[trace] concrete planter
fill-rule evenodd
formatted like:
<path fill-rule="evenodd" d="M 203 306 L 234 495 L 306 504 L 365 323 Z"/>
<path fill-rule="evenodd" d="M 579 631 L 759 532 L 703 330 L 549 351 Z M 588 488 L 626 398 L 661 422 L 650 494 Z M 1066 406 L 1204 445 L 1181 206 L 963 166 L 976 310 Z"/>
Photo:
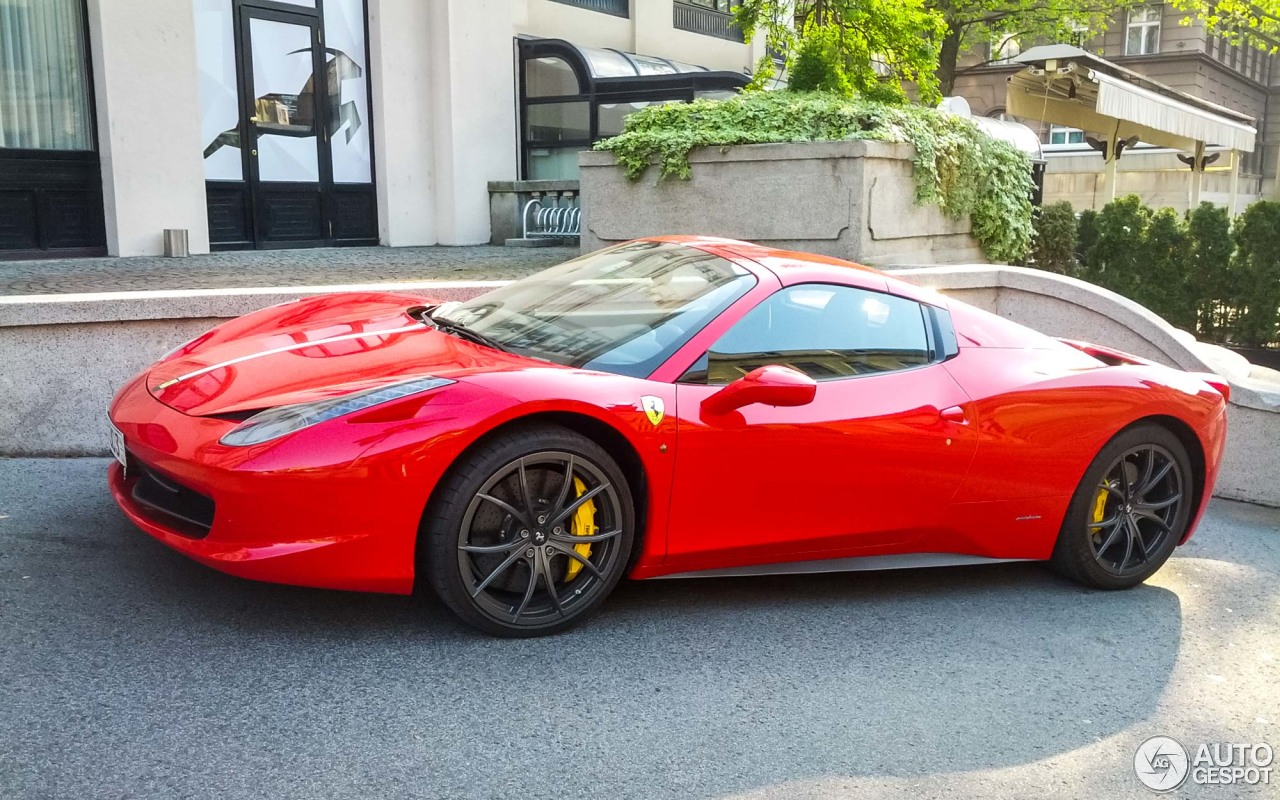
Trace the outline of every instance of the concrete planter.
<path fill-rule="evenodd" d="M 864 141 L 842 141 L 734 146 L 726 149 L 701 148 L 691 153 L 692 180 L 657 180 L 656 166 L 637 182 L 629 182 L 611 152 L 583 152 L 579 159 L 583 220 L 581 245 L 584 253 L 618 241 L 659 234 L 703 234 L 747 240 L 772 246 L 815 252 L 875 265 L 964 263 L 984 260 L 967 220 L 950 220 L 934 205 L 915 205 L 911 145 Z"/>

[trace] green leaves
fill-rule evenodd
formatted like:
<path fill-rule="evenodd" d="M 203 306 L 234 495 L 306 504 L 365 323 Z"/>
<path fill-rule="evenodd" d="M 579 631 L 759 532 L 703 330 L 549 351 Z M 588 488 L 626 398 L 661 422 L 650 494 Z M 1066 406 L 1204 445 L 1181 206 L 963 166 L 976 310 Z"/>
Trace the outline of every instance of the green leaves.
<path fill-rule="evenodd" d="M 1069 202 L 1063 201 L 1042 206 L 1034 216 L 1034 234 L 1027 262 L 1029 266 L 1063 275 L 1076 276 L 1078 268 L 1076 253 L 1078 242 L 1078 227 L 1074 210 Z"/>
<path fill-rule="evenodd" d="M 1004 142 L 988 137 L 967 119 L 929 109 L 858 99 L 847 99 L 833 93 L 749 92 L 725 101 L 706 100 L 646 108 L 628 117 L 622 135 L 597 143 L 596 149 L 613 152 L 631 180 L 639 180 L 656 159 L 661 178 L 688 179 L 692 174 L 687 155 L 696 147 L 725 147 L 744 144 L 865 139 L 909 143 L 915 147 L 914 170 L 917 203 L 936 203 L 950 218 L 970 218 L 975 237 L 989 257 L 998 261 L 1017 260 L 1025 254 L 1031 241 L 1031 171 L 1026 155 Z"/>
<path fill-rule="evenodd" d="M 1196 332 L 1200 339 L 1261 347 L 1280 342 L 1280 203 L 1265 201 L 1254 203 L 1231 226 L 1227 210 L 1205 202 L 1185 216 L 1167 208 L 1153 211 L 1132 194 L 1110 203 L 1099 212 L 1083 211 L 1079 219 L 1077 248 L 1082 266 L 1079 276 L 1135 300 L 1179 328 Z"/>
<path fill-rule="evenodd" d="M 782 56 L 788 67 L 788 85 L 796 91 L 830 91 L 850 98 L 854 93 L 879 96 L 880 91 L 905 100 L 902 82 L 913 83 L 920 98 L 931 103 L 938 99 L 936 71 L 938 59 L 937 45 L 945 30 L 941 16 L 925 7 L 925 0 L 743 0 L 736 12 L 738 26 L 751 37 L 763 34 L 770 49 Z"/>

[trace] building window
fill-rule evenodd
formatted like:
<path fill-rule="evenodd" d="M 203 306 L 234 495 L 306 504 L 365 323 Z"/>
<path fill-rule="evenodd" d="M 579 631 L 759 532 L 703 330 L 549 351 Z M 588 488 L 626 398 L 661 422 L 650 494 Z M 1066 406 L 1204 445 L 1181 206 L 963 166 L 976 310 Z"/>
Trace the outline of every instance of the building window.
<path fill-rule="evenodd" d="M 741 4 L 741 0 L 675 0 L 673 7 L 673 26 L 677 29 L 707 35 L 738 42 L 744 42 L 743 32 L 734 23 L 733 10 Z"/>
<path fill-rule="evenodd" d="M 1163 5 L 1150 5 L 1133 8 L 1128 13 L 1125 51 L 1125 55 L 1144 55 L 1157 53 L 1159 49 L 1160 29 L 1163 10 Z"/>
<path fill-rule="evenodd" d="M 1049 135 L 1049 144 L 1056 145 L 1083 144 L 1085 141 L 1085 134 L 1083 130 L 1057 125 L 1051 125 Z"/>
<path fill-rule="evenodd" d="M 629 17 L 629 0 L 553 0 L 560 3 L 625 18 Z"/>
<path fill-rule="evenodd" d="M 82 0 L 40 0 L 36 2 L 0 2 L 0 148 L 35 150 L 85 151 L 94 149 Z"/>
<path fill-rule="evenodd" d="M 1020 44 L 1017 38 L 1013 36 L 1006 36 L 996 43 L 988 43 L 988 61 L 992 64 L 1005 64 L 1009 63 L 1022 52 Z"/>

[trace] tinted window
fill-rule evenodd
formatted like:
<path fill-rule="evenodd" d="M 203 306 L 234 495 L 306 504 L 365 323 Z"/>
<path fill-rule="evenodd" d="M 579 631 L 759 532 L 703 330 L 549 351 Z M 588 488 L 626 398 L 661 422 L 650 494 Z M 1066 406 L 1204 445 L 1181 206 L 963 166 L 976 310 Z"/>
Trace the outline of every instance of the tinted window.
<path fill-rule="evenodd" d="M 685 382 L 728 383 L 761 366 L 773 364 L 792 367 L 820 381 L 907 368 L 930 362 L 930 348 L 920 304 L 890 295 L 853 288 L 824 284 L 807 284 L 782 289 L 758 305 L 725 333 L 684 377 Z"/>
<path fill-rule="evenodd" d="M 443 305 L 436 315 L 459 321 L 518 352 L 555 363 L 645 378 L 704 326 L 757 283 L 755 277 L 741 266 L 696 248 L 667 242 L 638 241 L 596 252 L 507 285 L 466 302 Z"/>

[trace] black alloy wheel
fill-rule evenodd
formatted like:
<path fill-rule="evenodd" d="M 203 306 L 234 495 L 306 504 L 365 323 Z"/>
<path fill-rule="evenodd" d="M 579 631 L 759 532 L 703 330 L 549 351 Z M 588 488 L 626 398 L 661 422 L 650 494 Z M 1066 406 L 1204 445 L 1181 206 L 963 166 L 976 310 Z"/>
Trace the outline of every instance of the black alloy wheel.
<path fill-rule="evenodd" d="M 1082 583 L 1099 588 L 1129 588 L 1147 579 L 1164 564 L 1181 540 L 1191 519 L 1193 493 L 1191 464 L 1184 445 L 1170 430 L 1156 424 L 1144 424 L 1121 431 L 1094 459 L 1071 500 L 1050 564 L 1058 571 Z"/>
<path fill-rule="evenodd" d="M 443 602 L 463 620 L 487 632 L 502 636 L 536 636 L 557 632 L 578 623 L 595 610 L 621 579 L 630 558 L 634 521 L 631 494 L 621 471 L 611 457 L 591 440 L 560 427 L 536 427 L 503 435 L 469 454 L 444 483 L 424 522 L 427 564 L 421 565 Z"/>

